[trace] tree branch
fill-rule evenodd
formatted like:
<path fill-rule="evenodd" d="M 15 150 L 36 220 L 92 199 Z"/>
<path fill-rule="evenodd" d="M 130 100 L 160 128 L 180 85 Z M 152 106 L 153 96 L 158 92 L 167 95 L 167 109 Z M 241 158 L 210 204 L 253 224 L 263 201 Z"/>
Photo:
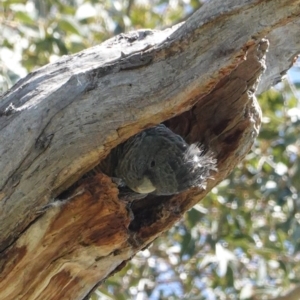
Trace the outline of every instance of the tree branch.
<path fill-rule="evenodd" d="M 48 299 L 61 298 L 82 299 L 99 282 L 124 265 L 136 252 L 145 247 L 177 221 L 214 186 L 228 175 L 237 163 L 246 155 L 259 131 L 260 121 L 260 109 L 254 95 L 259 82 L 259 93 L 267 88 L 290 66 L 299 47 L 294 38 L 300 13 L 300 1 L 233 1 L 215 1 L 206 4 L 184 23 L 162 32 L 146 30 L 118 36 L 99 45 L 74 55 L 65 57 L 30 74 L 14 86 L 0 101 L 0 216 L 0 228 L 1 270 L 0 299 L 14 299 L 18 296 L 33 299 Z M 172 197 L 159 197 L 149 196 L 127 207 L 126 203 L 118 200 L 118 190 L 109 177 L 102 174 L 83 180 L 78 180 L 107 156 L 111 149 L 143 129 L 164 121 L 173 130 L 185 137 L 189 143 L 200 142 L 215 153 L 218 161 L 218 171 L 209 182 L 206 190 L 193 189 Z M 260 78 L 264 69 L 266 54 L 268 63 L 267 74 Z M 270 36 L 270 52 L 267 54 L 268 43 L 264 36 Z M 287 55 L 280 52 L 280 48 L 290 50 Z M 282 35 L 283 30 L 294 30 L 288 34 Z"/>

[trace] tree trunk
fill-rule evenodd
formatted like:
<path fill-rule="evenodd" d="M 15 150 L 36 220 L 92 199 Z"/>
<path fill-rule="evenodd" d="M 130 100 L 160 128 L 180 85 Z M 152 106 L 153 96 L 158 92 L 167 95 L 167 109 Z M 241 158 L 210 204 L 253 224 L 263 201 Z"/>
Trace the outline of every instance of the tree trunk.
<path fill-rule="evenodd" d="M 300 1 L 211 0 L 184 23 L 163 31 L 143 30 L 117 36 L 97 46 L 71 56 L 67 56 L 28 75 L 3 96 L 0 102 L 0 217 L 0 264 L 1 268 L 0 299 L 83 299 L 100 282 L 125 265 L 126 261 L 174 224 L 214 186 L 226 177 L 241 159 L 246 155 L 259 131 L 261 115 L 254 91 L 262 92 L 278 81 L 291 65 L 300 47 L 298 32 L 300 21 Z M 130 205 L 118 197 L 118 188 L 107 175 L 100 173 L 85 179 L 79 179 L 107 156 L 111 149 L 140 131 L 162 121 L 175 132 L 183 136 L 189 143 L 200 142 L 215 153 L 218 163 L 218 170 L 209 181 L 206 190 L 194 188 L 175 196 L 161 197 L 149 196 Z M 261 76 L 267 64 L 267 71 Z"/>

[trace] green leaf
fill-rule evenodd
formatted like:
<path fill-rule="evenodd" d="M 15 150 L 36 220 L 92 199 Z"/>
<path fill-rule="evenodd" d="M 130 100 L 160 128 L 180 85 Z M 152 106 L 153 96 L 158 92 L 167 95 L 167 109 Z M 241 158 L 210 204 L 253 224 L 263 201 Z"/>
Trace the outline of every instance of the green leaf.
<path fill-rule="evenodd" d="M 25 24 L 32 25 L 36 25 L 36 21 L 29 16 L 30 15 L 25 12 L 21 11 L 16 11 L 14 17 L 15 15 L 15 19 L 19 21 L 24 23 Z"/>
<path fill-rule="evenodd" d="M 78 26 L 77 25 L 74 21 L 71 21 L 66 19 L 62 19 L 58 21 L 58 28 L 63 31 L 64 31 L 69 34 L 71 33 L 75 34 L 80 35 L 80 31 Z"/>

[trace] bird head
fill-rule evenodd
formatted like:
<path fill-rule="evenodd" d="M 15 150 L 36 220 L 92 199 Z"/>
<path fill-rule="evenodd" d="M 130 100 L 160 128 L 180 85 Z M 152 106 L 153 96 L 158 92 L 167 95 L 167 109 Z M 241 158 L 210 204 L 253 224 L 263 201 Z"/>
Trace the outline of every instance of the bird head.
<path fill-rule="evenodd" d="M 204 154 L 202 150 L 194 144 L 189 145 L 180 137 L 163 125 L 160 125 L 146 130 L 130 139 L 125 143 L 121 153 L 116 171 L 116 175 L 124 180 L 129 188 L 139 193 L 153 193 L 157 195 L 170 195 L 178 193 L 192 187 L 196 186 L 205 188 L 205 184 L 210 175 L 210 171 L 216 169 L 216 163 L 211 154 Z"/>

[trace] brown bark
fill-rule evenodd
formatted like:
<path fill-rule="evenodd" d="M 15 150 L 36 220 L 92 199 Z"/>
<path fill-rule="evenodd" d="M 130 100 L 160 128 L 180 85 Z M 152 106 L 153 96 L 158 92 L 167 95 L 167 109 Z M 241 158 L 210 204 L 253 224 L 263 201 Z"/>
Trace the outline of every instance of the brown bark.
<path fill-rule="evenodd" d="M 146 30 L 116 37 L 98 46 L 68 57 L 35 71 L 16 84 L 0 101 L 0 208 L 0 264 L 1 268 L 0 299 L 83 299 L 95 285 L 119 268 L 137 252 L 174 224 L 215 185 L 226 177 L 249 150 L 259 130 L 261 114 L 255 96 L 258 83 L 260 92 L 269 87 L 288 69 L 300 47 L 300 41 L 290 40 L 297 35 L 295 24 L 299 23 L 300 1 L 228 1 L 214 0 L 204 6 L 183 24 L 162 32 Z M 130 207 L 118 197 L 118 190 L 109 177 L 99 173 L 92 178 L 78 180 L 88 171 L 100 162 L 114 147 L 142 129 L 165 121 L 166 125 L 186 138 L 188 142 L 201 142 L 215 153 L 218 161 L 218 169 L 206 190 L 193 189 L 172 197 L 149 197 L 133 203 Z M 261 79 L 266 57 L 269 69 Z M 267 54 L 268 43 L 264 36 L 270 37 L 270 50 Z M 288 55 L 279 49 L 289 49 Z M 289 29 L 289 35 L 281 32 Z"/>

